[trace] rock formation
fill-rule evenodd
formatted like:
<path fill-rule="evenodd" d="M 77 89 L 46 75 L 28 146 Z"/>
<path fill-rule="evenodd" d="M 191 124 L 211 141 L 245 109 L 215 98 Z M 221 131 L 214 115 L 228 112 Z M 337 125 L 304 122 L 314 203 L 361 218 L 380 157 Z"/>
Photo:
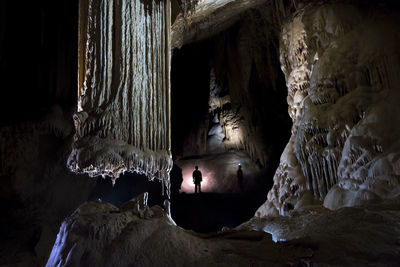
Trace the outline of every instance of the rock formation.
<path fill-rule="evenodd" d="M 0 174 L 3 184 L 0 194 L 5 213 L 1 220 L 1 232 L 5 239 L 0 250 L 0 264 L 42 265 L 47 260 L 47 266 L 130 266 L 188 266 L 342 265 L 399 265 L 400 130 L 399 111 L 399 5 L 393 0 L 364 1 L 356 0 L 285 1 L 275 0 L 216 0 L 172 1 L 172 12 L 168 1 L 80 0 L 78 110 L 74 116 L 75 136 L 67 101 L 42 112 L 35 111 L 34 120 L 24 121 L 15 113 L 30 101 L 37 103 L 38 110 L 71 95 L 66 85 L 40 90 L 33 86 L 34 99 L 19 101 L 17 93 L 9 93 L 20 84 L 17 79 L 28 78 L 29 84 L 39 77 L 13 74 L 4 99 L 10 102 L 2 111 L 7 117 L 0 130 Z M 258 166 L 271 165 L 287 136 L 277 130 L 289 126 L 281 112 L 287 109 L 292 122 L 290 138 L 282 154 L 266 201 L 251 220 L 234 229 L 223 228 L 219 233 L 199 234 L 179 228 L 172 219 L 168 201 L 163 207 L 147 207 L 147 193 L 118 208 L 100 201 L 85 203 L 76 209 L 78 205 L 86 200 L 94 181 L 83 175 L 73 176 L 65 167 L 69 153 L 67 166 L 74 172 L 92 175 L 111 175 L 115 180 L 121 172 L 130 171 L 146 174 L 150 179 L 158 178 L 169 188 L 168 173 L 172 165 L 170 134 L 170 54 L 172 49 L 206 39 L 212 53 L 207 92 L 209 117 L 202 120 L 201 131 L 192 135 L 205 139 L 188 142 L 210 153 L 226 152 L 229 148 L 244 149 Z M 7 64 L 12 56 L 1 57 L 2 65 L 18 74 L 24 58 L 11 65 Z M 12 40 L 0 23 L 0 47 L 10 47 L 3 40 Z M 26 40 L 18 39 L 23 44 L 12 50 L 16 56 L 28 49 Z M 49 250 L 60 222 L 75 210 L 62 224 L 51 254 Z M 37 41 L 42 51 L 48 38 L 44 33 Z M 68 74 L 61 74 L 56 83 L 60 85 Z M 9 22 L 1 9 L 0 20 Z M 2 1 L 0 7 L 8 7 L 10 1 Z M 287 102 L 288 108 L 277 102 Z M 39 113 L 48 114 L 37 119 Z M 21 91 L 21 97 L 29 90 Z"/>
<path fill-rule="evenodd" d="M 257 216 L 269 214 L 283 214 L 292 208 L 314 203 L 312 199 L 323 201 L 325 206 L 334 209 L 344 206 L 360 205 L 366 200 L 396 197 L 399 191 L 398 180 L 397 141 L 400 130 L 397 126 L 397 104 L 399 100 L 398 85 L 399 52 L 396 46 L 399 36 L 397 16 L 386 10 L 341 3 L 327 3 L 323 4 L 309 4 L 300 8 L 283 24 L 280 39 L 280 52 L 282 69 L 285 74 L 288 91 L 289 113 L 293 121 L 292 136 L 281 158 L 281 162 L 275 175 L 273 189 L 269 192 L 266 204 L 259 209 Z"/>
<path fill-rule="evenodd" d="M 218 118 L 224 134 L 223 144 L 226 149 L 232 148 L 245 150 L 251 158 L 255 162 L 261 167 L 265 167 L 276 164 L 273 162 L 279 160 L 273 156 L 281 153 L 287 140 L 290 127 L 290 123 L 285 106 L 285 91 L 284 79 L 279 70 L 279 64 L 277 35 L 275 27 L 270 20 L 263 19 L 272 16 L 273 10 L 269 5 L 261 5 L 256 9 L 246 10 L 242 15 L 241 20 L 229 29 L 214 37 L 214 55 L 213 60 L 216 86 L 220 88 L 218 95 L 214 96 L 209 111 Z"/>
<path fill-rule="evenodd" d="M 398 239 L 396 235 L 400 230 L 397 222 L 400 218 L 399 212 L 396 205 L 387 204 L 366 208 L 347 208 L 334 212 L 321 208 L 310 210 L 298 210 L 295 219 L 288 217 L 255 218 L 238 229 L 232 230 L 225 228 L 220 233 L 200 234 L 185 230 L 175 225 L 169 215 L 168 200 L 164 205 L 164 209 L 158 206 L 148 207 L 146 203 L 146 193 L 118 208 L 107 203 L 96 202 L 84 203 L 70 216 L 63 223 L 46 266 L 205 266 L 215 266 L 318 265 L 364 265 L 379 261 L 380 265 L 393 266 L 398 263 Z M 383 222 L 387 227 L 381 228 Z M 349 228 L 349 222 L 353 227 Z"/>
<path fill-rule="evenodd" d="M 67 164 L 72 171 L 93 175 L 110 175 L 116 179 L 122 172 L 131 171 L 147 175 L 150 179 L 159 178 L 169 188 L 169 172 L 172 166 L 170 139 L 170 86 L 169 82 L 170 66 L 170 1 L 80 1 L 78 104 L 78 113 L 74 115 L 76 131 L 74 146 Z"/>
<path fill-rule="evenodd" d="M 267 38 L 274 38 L 275 24 L 280 25 L 279 48 L 281 67 L 286 79 L 288 94 L 289 114 L 293 120 L 292 135 L 283 155 L 274 179 L 274 185 L 268 196 L 268 200 L 256 215 L 283 214 L 290 209 L 305 205 L 325 201 L 325 206 L 332 208 L 360 204 L 364 200 L 397 196 L 396 135 L 399 131 L 391 124 L 384 123 L 384 117 L 397 111 L 389 99 L 395 103 L 398 97 L 396 92 L 398 57 L 395 45 L 398 40 L 395 15 L 383 8 L 374 10 L 375 5 L 362 5 L 357 2 L 291 2 L 286 4 L 276 1 L 265 3 L 253 2 L 232 4 L 228 1 L 217 1 L 212 4 L 205 1 L 187 3 L 181 2 L 184 10 L 176 19 L 172 27 L 172 42 L 177 46 L 203 37 L 190 38 L 190 28 L 228 23 L 228 19 L 204 19 L 215 12 L 229 11 L 231 23 L 241 13 L 257 4 L 266 6 L 271 15 L 269 19 L 249 19 L 254 21 L 241 38 L 238 50 L 250 51 L 245 40 L 253 37 L 263 43 L 274 43 Z M 77 129 L 75 147 L 69 162 L 70 168 L 95 175 L 108 174 L 116 176 L 124 170 L 132 170 L 168 181 L 167 174 L 170 167 L 168 113 L 163 117 L 168 109 L 168 78 L 158 77 L 166 87 L 159 92 L 153 91 L 158 97 L 141 98 L 139 93 L 129 94 L 129 88 L 135 88 L 135 81 L 121 80 L 116 85 L 109 76 L 115 75 L 124 76 L 126 66 L 131 66 L 129 53 L 122 57 L 121 63 L 111 46 L 116 47 L 121 55 L 135 45 L 121 32 L 121 43 L 111 40 L 110 24 L 116 19 L 107 15 L 107 3 L 91 2 L 86 6 L 82 4 L 82 18 L 90 17 L 87 24 L 82 19 L 81 36 L 88 32 L 88 38 L 81 41 L 81 46 L 86 43 L 85 53 L 81 52 L 81 67 L 79 113 L 75 118 Z M 254 160 L 265 166 L 268 147 L 263 146 L 263 131 L 253 129 L 267 124 L 257 118 L 263 109 L 247 110 L 256 102 L 259 108 L 263 103 L 257 103 L 258 92 L 246 103 L 249 89 L 243 90 L 259 59 L 255 57 L 232 74 L 241 73 L 244 86 L 228 76 L 229 96 L 220 97 L 217 92 L 211 91 L 210 113 L 217 115 L 209 134 L 211 138 L 209 148 L 218 148 L 218 142 L 222 140 L 226 146 L 246 149 Z M 132 105 L 122 110 L 133 109 L 117 116 L 115 111 L 121 106 L 126 107 L 127 99 L 151 106 L 154 99 L 160 100 L 163 104 L 159 110 L 163 128 L 151 123 L 146 124 L 145 107 Z M 168 69 L 168 41 L 161 44 L 164 48 L 154 47 L 155 51 L 146 62 L 133 60 L 133 67 L 145 66 L 159 71 L 157 60 L 161 59 L 162 70 Z M 168 16 L 163 7 L 146 10 L 144 5 L 135 9 L 139 16 L 151 11 L 150 17 L 156 17 L 159 11 L 164 17 L 159 24 L 155 18 L 150 20 L 154 28 L 161 27 L 161 37 L 169 37 L 166 23 Z M 116 21 L 116 29 L 125 28 L 124 20 L 129 20 L 129 7 L 117 3 L 110 15 L 125 7 L 120 23 Z M 101 71 L 102 60 L 108 57 L 117 60 Z M 140 88 L 151 91 L 155 86 L 151 77 Z M 145 31 L 147 24 L 138 22 L 130 30 Z M 94 21 L 99 18 L 110 20 L 102 26 Z M 245 53 L 241 61 L 245 62 L 253 56 Z M 257 26 L 262 26 L 265 31 L 251 32 Z M 122 66 L 119 71 L 112 71 L 111 65 Z M 165 129 L 153 138 L 154 129 Z M 125 143 L 140 150 L 127 150 Z M 104 39 L 99 32 L 107 33 L 109 37 Z M 216 75 L 223 78 L 221 71 L 217 68 Z M 139 80 L 149 74 L 140 72 Z M 142 43 L 134 54 L 139 56 Z M 232 105 L 230 109 L 223 108 L 227 103 Z M 152 143 L 156 138 L 167 139 Z M 147 40 L 152 40 L 153 35 L 148 35 Z M 216 32 L 228 26 L 220 26 Z M 269 86 L 275 86 L 273 78 Z M 268 37 L 258 36 L 261 32 Z M 252 90 L 257 86 L 249 84 Z M 160 71 L 166 77 L 167 73 Z"/>
<path fill-rule="evenodd" d="M 1 228 L 1 234 L 0 265 L 11 264 L 19 264 L 24 266 L 43 265 L 46 261 L 57 234 L 60 223 L 83 202 L 87 200 L 88 195 L 95 185 L 95 181 L 86 176 L 73 174 L 66 168 L 65 163 L 68 157 L 73 136 L 73 124 L 71 120 L 72 113 L 63 111 L 59 106 L 53 106 L 42 119 L 32 122 L 28 122 L 2 127 L 0 131 L 0 175 L 3 185 L 0 190 L 2 213 L 0 222 Z"/>

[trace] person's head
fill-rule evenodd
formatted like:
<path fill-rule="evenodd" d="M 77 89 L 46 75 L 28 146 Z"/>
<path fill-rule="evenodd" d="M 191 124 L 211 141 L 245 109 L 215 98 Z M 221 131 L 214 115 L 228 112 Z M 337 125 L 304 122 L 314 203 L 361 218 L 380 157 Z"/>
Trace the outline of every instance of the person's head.
<path fill-rule="evenodd" d="M 195 166 L 195 169 L 198 170 L 198 166 Z"/>
<path fill-rule="evenodd" d="M 240 170 L 242 166 L 239 164 L 238 167 Z"/>

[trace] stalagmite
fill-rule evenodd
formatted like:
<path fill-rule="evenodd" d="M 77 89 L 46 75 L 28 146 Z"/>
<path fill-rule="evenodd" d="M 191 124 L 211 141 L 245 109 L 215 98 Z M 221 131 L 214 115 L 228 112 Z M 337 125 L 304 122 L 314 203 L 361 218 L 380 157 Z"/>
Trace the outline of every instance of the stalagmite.
<path fill-rule="evenodd" d="M 170 1 L 146 0 L 84 0 L 80 2 L 79 27 L 79 63 L 78 86 L 78 112 L 74 116 L 76 130 L 74 145 L 67 164 L 72 171 L 79 173 L 87 173 L 92 176 L 109 175 L 115 180 L 121 172 L 132 171 L 146 175 L 151 179 L 157 178 L 169 186 L 169 172 L 172 165 L 170 135 Z"/>

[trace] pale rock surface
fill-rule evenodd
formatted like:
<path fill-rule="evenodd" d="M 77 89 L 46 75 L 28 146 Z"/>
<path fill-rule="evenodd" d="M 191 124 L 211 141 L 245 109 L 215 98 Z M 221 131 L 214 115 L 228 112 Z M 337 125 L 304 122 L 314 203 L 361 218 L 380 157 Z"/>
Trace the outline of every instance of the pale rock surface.
<path fill-rule="evenodd" d="M 255 218 L 233 231 L 225 227 L 222 232 L 200 235 L 176 226 L 169 216 L 167 203 L 165 210 L 158 206 L 149 208 L 146 204 L 146 194 L 125 204 L 119 209 L 107 203 L 93 202 L 83 204 L 69 217 L 63 222 L 52 252 L 46 266 L 198 266 L 281 266 L 285 265 L 350 266 L 358 265 L 395 266 L 399 258 L 398 236 L 400 232 L 398 222 L 400 218 L 398 203 L 384 203 L 366 208 L 346 208 L 335 211 L 329 211 L 320 207 L 298 210 L 285 217 Z"/>
<path fill-rule="evenodd" d="M 80 1 L 79 28 L 79 47 L 78 112 L 74 117 L 76 132 L 72 151 L 67 164 L 71 170 L 78 173 L 87 173 L 92 176 L 103 175 L 113 176 L 113 182 L 124 171 L 133 171 L 147 176 L 151 179 L 158 178 L 169 188 L 169 172 L 172 166 L 170 136 L 170 30 L 171 10 L 170 1 L 86 1 Z"/>
<path fill-rule="evenodd" d="M 202 40 L 220 32 L 230 27 L 241 18 L 241 14 L 245 11 L 260 4 L 268 4 L 268 1 L 264 0 L 241 0 L 237 1 L 231 0 L 205 0 L 187 1 L 183 0 L 182 2 L 190 3 L 184 12 L 179 13 L 172 25 L 171 32 L 171 44 L 172 48 L 179 48 L 183 45 L 192 42 Z"/>
<path fill-rule="evenodd" d="M 267 203 L 258 209 L 257 216 L 263 216 L 269 214 L 283 214 L 295 206 L 304 197 L 313 202 L 309 195 L 313 195 L 315 200 L 324 201 L 325 206 L 332 209 L 348 206 L 361 205 L 365 200 L 397 197 L 399 193 L 398 142 L 400 131 L 397 114 L 400 97 L 398 72 L 400 59 L 397 47 L 400 35 L 396 15 L 377 9 L 361 8 L 351 4 L 329 3 L 323 5 L 309 4 L 300 9 L 282 26 L 280 50 L 282 69 L 285 74 L 288 90 L 289 113 L 293 121 L 292 136 L 274 178 L 274 186 L 268 196 Z"/>
<path fill-rule="evenodd" d="M 399 236 L 400 228 L 398 222 L 400 218 L 399 197 L 397 199 L 378 202 L 365 202 L 366 206 L 352 207 L 346 207 L 333 211 L 327 209 L 321 206 L 310 206 L 290 211 L 284 216 L 277 216 L 255 217 L 237 228 L 241 230 L 249 230 L 264 231 L 271 234 L 274 241 L 285 244 L 290 240 L 296 240 L 307 243 L 313 251 L 311 258 L 303 260 L 306 265 L 329 266 L 397 266 L 400 259 Z"/>
<path fill-rule="evenodd" d="M 235 253 L 244 244 L 248 243 L 253 249 L 258 244 L 274 245 L 268 234 L 258 233 L 249 233 L 245 234 L 228 233 L 220 237 L 213 235 L 199 235 L 176 226 L 166 211 L 158 206 L 150 208 L 145 204 L 145 195 L 127 203 L 119 209 L 107 203 L 95 202 L 85 203 L 63 222 L 56 242 L 48 262 L 46 266 L 127 266 L 131 265 L 140 266 L 191 266 L 208 265 L 227 266 L 232 263 L 239 264 L 246 264 L 253 262 L 259 265 L 265 260 L 265 256 L 255 260 L 243 257 L 242 253 L 249 253 L 247 249 L 240 254 Z M 278 255 L 274 256 L 272 251 L 267 253 L 271 258 L 270 262 L 278 261 Z"/>

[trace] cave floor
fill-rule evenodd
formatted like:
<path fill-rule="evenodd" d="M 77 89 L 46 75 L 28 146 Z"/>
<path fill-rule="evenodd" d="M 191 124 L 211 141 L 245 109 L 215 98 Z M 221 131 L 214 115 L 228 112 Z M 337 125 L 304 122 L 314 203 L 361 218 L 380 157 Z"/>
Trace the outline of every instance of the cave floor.
<path fill-rule="evenodd" d="M 182 193 L 176 196 L 171 199 L 171 211 L 172 217 L 177 224 L 183 228 L 202 233 L 219 231 L 224 227 L 233 228 L 250 219 L 254 214 L 257 209 L 265 200 L 265 193 L 252 191 L 241 194 L 224 194 L 212 193 L 190 194 Z"/>
<path fill-rule="evenodd" d="M 290 212 L 289 216 L 254 218 L 234 229 L 211 233 L 199 233 L 176 226 L 169 216 L 168 210 L 157 206 L 150 207 L 143 205 L 137 209 L 143 201 L 138 198 L 118 208 L 108 203 L 100 202 L 87 202 L 77 209 L 61 226 L 57 241 L 49 260 L 50 264 L 56 265 L 62 261 L 65 265 L 98 266 L 267 266 L 399 266 L 400 258 L 400 199 L 395 202 L 372 203 L 366 206 L 343 208 L 333 212 L 320 206 L 312 206 Z"/>

